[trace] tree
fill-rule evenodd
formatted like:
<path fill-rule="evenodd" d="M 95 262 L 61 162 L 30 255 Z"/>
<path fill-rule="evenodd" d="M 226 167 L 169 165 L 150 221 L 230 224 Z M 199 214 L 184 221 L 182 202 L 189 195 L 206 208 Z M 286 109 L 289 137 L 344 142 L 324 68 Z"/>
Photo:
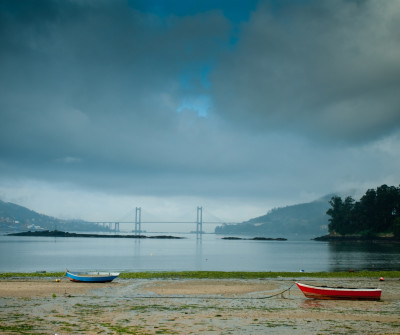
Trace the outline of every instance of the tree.
<path fill-rule="evenodd" d="M 389 187 L 386 185 L 381 185 L 377 190 L 377 200 L 376 207 L 377 217 L 379 221 L 375 223 L 375 229 L 381 232 L 385 232 L 393 229 L 393 225 L 397 214 L 397 204 L 399 196 L 399 190 L 393 186 Z"/>
<path fill-rule="evenodd" d="M 330 216 L 328 228 L 330 233 L 346 234 L 350 234 L 354 232 L 353 216 L 352 212 L 354 207 L 354 199 L 348 195 L 343 202 L 342 197 L 334 196 L 329 202 L 333 208 L 327 210 L 326 214 Z"/>
<path fill-rule="evenodd" d="M 393 231 L 395 237 L 400 238 L 400 219 L 399 217 L 394 220 Z"/>
<path fill-rule="evenodd" d="M 376 213 L 376 191 L 373 189 L 368 189 L 365 194 L 360 200 L 359 211 L 359 217 L 357 218 L 359 221 L 359 228 L 363 231 L 371 232 L 375 231 Z"/>
<path fill-rule="evenodd" d="M 400 189 L 393 186 L 388 186 L 384 184 L 376 189 L 368 189 L 357 203 L 352 197 L 346 197 L 344 201 L 338 196 L 333 196 L 329 202 L 332 207 L 326 212 L 330 217 L 328 229 L 330 233 L 347 234 L 356 234 L 375 235 L 378 233 L 395 233 L 399 236 L 400 214 Z"/>
<path fill-rule="evenodd" d="M 342 214 L 343 202 L 340 196 L 333 196 L 329 202 L 329 203 L 332 207 L 325 213 L 330 216 L 328 227 L 329 232 L 332 233 L 337 233 L 340 228 L 341 223 L 342 219 Z"/>
<path fill-rule="evenodd" d="M 355 228 L 353 211 L 354 207 L 355 200 L 350 196 L 349 196 L 347 197 L 346 197 L 344 202 L 343 205 L 343 221 L 341 227 L 341 234 L 351 234 L 356 233 L 356 229 Z"/>

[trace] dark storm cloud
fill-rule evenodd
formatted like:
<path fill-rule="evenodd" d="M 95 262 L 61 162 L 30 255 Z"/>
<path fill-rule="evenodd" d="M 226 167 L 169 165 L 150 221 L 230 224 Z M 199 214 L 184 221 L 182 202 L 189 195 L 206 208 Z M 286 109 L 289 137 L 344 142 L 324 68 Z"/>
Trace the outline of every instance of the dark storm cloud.
<path fill-rule="evenodd" d="M 289 131 L 298 131 L 312 137 L 324 138 L 330 141 L 368 141 L 399 129 L 400 121 L 400 39 L 400 3 L 396 1 L 351 1 L 343 0 L 325 1 L 282 2 L 280 7 L 272 6 L 270 1 L 259 7 L 248 23 L 244 24 L 237 47 L 221 64 L 214 77 L 217 107 L 229 119 L 234 118 L 237 122 L 267 130 L 279 128 Z"/>
<path fill-rule="evenodd" d="M 96 174 L 121 173 L 121 180 L 135 173 L 141 175 L 195 170 L 207 167 L 208 155 L 202 159 L 193 153 L 211 138 L 200 139 L 207 125 L 197 115 L 185 117 L 188 111 L 177 113 L 183 94 L 188 92 L 188 88 L 181 85 L 181 77 L 185 75 L 191 78 L 189 93 L 204 90 L 197 76 L 187 72 L 189 66 L 216 56 L 228 35 L 229 23 L 219 12 L 209 12 L 188 18 L 172 16 L 163 18 L 136 10 L 123 1 L 91 2 L 67 1 L 4 2 L 1 11 L 0 39 L 2 52 L 0 65 L 2 96 L 0 101 L 1 115 L 1 149 L 3 160 L 28 174 L 59 178 L 59 170 L 73 178 L 91 179 L 79 173 L 90 170 L 96 184 Z"/>
<path fill-rule="evenodd" d="M 154 197 L 153 205 L 166 197 L 202 197 L 217 207 L 227 208 L 227 198 L 252 209 L 255 202 L 263 211 L 271 205 L 285 205 L 304 198 L 308 201 L 335 190 L 361 186 L 376 187 L 380 183 L 397 184 L 400 165 L 398 125 L 399 121 L 399 22 L 399 4 L 394 1 L 286 1 L 248 2 L 242 9 L 240 0 L 229 6 L 218 2 L 186 2 L 181 8 L 178 1 L 159 6 L 157 1 L 72 0 L 0 1 L 0 196 L 30 197 L 31 201 L 57 208 L 57 194 L 66 201 L 58 201 L 58 208 L 68 201 L 79 212 L 85 205 L 76 199 L 75 190 L 81 189 L 80 198 L 107 204 L 105 193 L 129 203 L 122 195 Z M 326 145 L 341 139 L 342 146 Z"/>

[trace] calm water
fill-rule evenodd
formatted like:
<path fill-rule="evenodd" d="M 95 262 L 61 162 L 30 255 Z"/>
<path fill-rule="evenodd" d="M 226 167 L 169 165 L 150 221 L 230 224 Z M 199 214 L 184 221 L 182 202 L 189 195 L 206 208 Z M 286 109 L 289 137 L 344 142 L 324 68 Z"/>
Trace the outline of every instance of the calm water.
<path fill-rule="evenodd" d="M 65 271 L 66 268 L 74 270 L 149 271 L 171 271 L 194 270 L 229 271 L 299 271 L 312 272 L 316 271 L 379 270 L 400 270 L 400 244 L 346 243 L 330 244 L 326 242 L 288 240 L 280 241 L 221 240 L 221 236 L 209 234 L 203 236 L 201 240 L 197 240 L 195 235 L 186 234 L 182 240 L 130 239 L 23 237 L 0 236 L 0 272 Z"/>

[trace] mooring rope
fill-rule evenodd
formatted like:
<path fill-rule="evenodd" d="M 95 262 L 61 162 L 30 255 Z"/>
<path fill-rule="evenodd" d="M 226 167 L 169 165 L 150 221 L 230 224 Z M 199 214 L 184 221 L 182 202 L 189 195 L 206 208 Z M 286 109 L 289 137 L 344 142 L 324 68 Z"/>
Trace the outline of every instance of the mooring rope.
<path fill-rule="evenodd" d="M 138 296 L 130 297 L 131 300 L 131 298 L 142 299 L 153 299 L 158 298 L 158 299 L 162 298 L 169 299 L 198 299 L 213 300 L 211 299 L 220 300 L 259 300 L 272 298 L 281 295 L 286 292 L 291 290 L 290 289 L 296 284 L 294 282 L 291 286 L 284 290 L 278 293 L 272 295 L 260 297 L 227 297 L 205 296 L 192 296 L 188 295 L 182 296 L 184 295 L 170 296 Z"/>

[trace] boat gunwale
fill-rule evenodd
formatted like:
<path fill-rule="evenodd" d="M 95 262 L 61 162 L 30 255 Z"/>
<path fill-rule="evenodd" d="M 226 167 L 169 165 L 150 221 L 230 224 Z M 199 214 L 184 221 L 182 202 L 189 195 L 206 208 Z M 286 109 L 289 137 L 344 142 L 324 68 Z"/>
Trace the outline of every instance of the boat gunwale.
<path fill-rule="evenodd" d="M 89 278 L 110 277 L 116 277 L 120 275 L 120 273 L 106 272 L 73 272 L 67 271 L 67 273 L 73 275 L 73 276 Z"/>
<path fill-rule="evenodd" d="M 89 272 L 81 273 L 75 273 L 67 271 L 66 276 L 72 281 L 76 282 L 97 283 L 101 283 L 110 282 L 117 278 L 119 275 L 119 273 L 104 272 L 104 273 L 97 272 L 92 272 L 92 274 L 88 273 Z"/>
<path fill-rule="evenodd" d="M 342 292 L 346 291 L 351 292 L 381 292 L 382 290 L 378 288 L 355 288 L 337 287 L 317 286 L 310 285 L 297 282 L 296 281 L 296 285 L 304 286 L 304 287 L 318 290 L 327 291 L 335 291 Z"/>

